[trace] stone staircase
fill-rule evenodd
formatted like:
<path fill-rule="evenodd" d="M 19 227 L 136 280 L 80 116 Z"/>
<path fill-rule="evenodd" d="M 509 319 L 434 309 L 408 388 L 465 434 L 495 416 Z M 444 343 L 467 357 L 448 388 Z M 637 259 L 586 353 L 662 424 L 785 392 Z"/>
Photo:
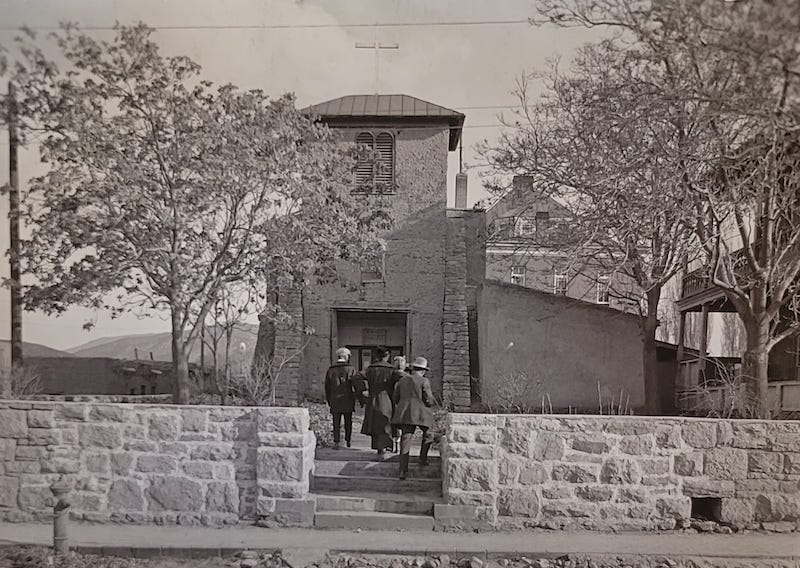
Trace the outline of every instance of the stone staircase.
<path fill-rule="evenodd" d="M 434 530 L 434 504 L 442 502 L 441 462 L 438 453 L 431 451 L 427 466 L 422 467 L 416 462 L 419 451 L 419 438 L 415 437 L 407 480 L 398 480 L 399 456 L 390 452 L 382 462 L 378 460 L 376 452 L 370 448 L 369 437 L 354 433 L 353 447 L 336 450 L 329 448 L 317 448 L 315 459 L 315 470 L 311 480 L 311 493 L 316 502 L 315 527 L 335 529 L 390 530 Z"/>

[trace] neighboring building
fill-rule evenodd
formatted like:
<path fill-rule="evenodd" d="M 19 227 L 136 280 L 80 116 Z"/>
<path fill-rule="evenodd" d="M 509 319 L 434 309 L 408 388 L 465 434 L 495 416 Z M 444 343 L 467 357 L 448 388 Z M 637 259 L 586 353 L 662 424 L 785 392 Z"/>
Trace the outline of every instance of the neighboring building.
<path fill-rule="evenodd" d="M 571 236 L 570 212 L 553 198 L 535 196 L 532 177 L 515 176 L 511 191 L 486 210 L 486 278 L 624 310 L 631 310 L 631 294 L 635 289 L 623 275 L 610 272 L 599 263 L 578 266 L 556 246 Z"/>
<path fill-rule="evenodd" d="M 25 367 L 39 376 L 39 394 L 67 395 L 86 394 L 111 395 L 138 395 L 171 394 L 174 389 L 174 377 L 171 362 L 144 360 L 130 360 L 101 357 L 26 357 Z M 200 384 L 200 371 L 196 365 L 190 365 L 190 376 L 192 383 L 207 390 L 210 377 L 204 377 L 204 384 Z"/>

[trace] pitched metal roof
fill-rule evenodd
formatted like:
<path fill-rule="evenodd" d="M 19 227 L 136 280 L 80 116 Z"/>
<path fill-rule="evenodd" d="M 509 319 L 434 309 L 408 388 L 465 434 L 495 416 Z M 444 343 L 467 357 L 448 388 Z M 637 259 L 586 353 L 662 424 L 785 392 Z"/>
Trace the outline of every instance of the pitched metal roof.
<path fill-rule="evenodd" d="M 422 122 L 447 123 L 450 130 L 450 151 L 457 148 L 465 118 L 465 114 L 407 95 L 388 95 L 375 94 L 371 95 L 348 95 L 304 108 L 302 112 L 319 116 L 323 121 L 343 122 L 369 120 L 367 119 L 400 120 L 415 119 Z"/>

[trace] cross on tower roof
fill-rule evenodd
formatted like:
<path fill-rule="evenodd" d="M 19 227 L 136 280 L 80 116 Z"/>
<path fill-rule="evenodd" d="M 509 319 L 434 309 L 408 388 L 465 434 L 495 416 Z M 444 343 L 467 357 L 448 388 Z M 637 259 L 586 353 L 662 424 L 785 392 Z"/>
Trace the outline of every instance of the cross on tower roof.
<path fill-rule="evenodd" d="M 355 49 L 373 49 L 375 56 L 375 94 L 379 94 L 379 70 L 380 50 L 395 50 L 399 49 L 399 44 L 395 43 L 380 43 L 377 39 L 377 26 L 374 29 L 374 38 L 373 42 L 355 42 Z"/>

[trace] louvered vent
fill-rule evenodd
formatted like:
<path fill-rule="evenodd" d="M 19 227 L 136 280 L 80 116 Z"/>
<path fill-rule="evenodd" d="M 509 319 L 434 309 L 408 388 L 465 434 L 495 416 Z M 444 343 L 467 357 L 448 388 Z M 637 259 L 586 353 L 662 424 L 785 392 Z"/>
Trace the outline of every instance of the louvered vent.
<path fill-rule="evenodd" d="M 386 132 L 378 134 L 376 142 L 376 148 L 379 156 L 376 177 L 377 184 L 382 187 L 383 191 L 392 191 L 394 180 L 394 139 L 392 135 Z"/>
<path fill-rule="evenodd" d="M 356 139 L 356 144 L 364 147 L 360 149 L 363 153 L 358 162 L 356 172 L 356 187 L 360 187 L 369 184 L 373 184 L 373 157 L 371 154 L 374 148 L 374 138 L 371 132 L 361 132 Z"/>

